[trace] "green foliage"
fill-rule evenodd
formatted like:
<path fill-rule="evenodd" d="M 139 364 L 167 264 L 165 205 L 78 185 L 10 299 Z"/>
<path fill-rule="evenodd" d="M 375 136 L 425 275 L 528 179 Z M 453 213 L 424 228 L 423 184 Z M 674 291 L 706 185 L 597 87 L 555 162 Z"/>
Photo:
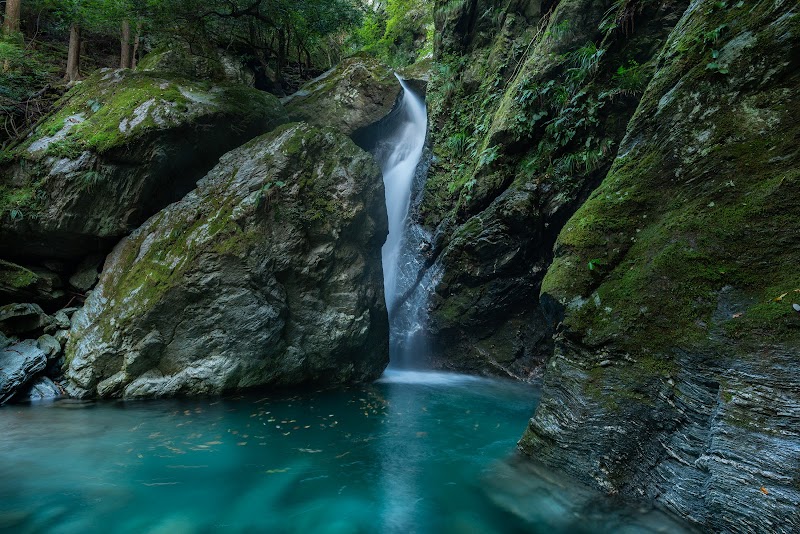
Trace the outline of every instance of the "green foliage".
<path fill-rule="evenodd" d="M 269 207 L 276 193 L 276 191 L 285 187 L 286 183 L 282 181 L 271 181 L 266 183 L 257 191 L 255 199 L 255 205 L 257 209 L 263 206 Z"/>
<path fill-rule="evenodd" d="M 499 146 L 495 145 L 494 146 L 488 147 L 481 151 L 478 160 L 478 168 L 490 165 L 498 159 L 499 155 Z"/>
<path fill-rule="evenodd" d="M 459 158 L 464 156 L 467 154 L 468 150 L 475 147 L 476 141 L 472 138 L 470 138 L 468 134 L 464 132 L 459 132 L 447 138 L 447 146 L 453 156 Z"/>
<path fill-rule="evenodd" d="M 94 191 L 95 187 L 101 183 L 104 178 L 102 174 L 96 171 L 87 171 L 78 178 L 81 189 L 85 191 L 90 192 Z"/>
<path fill-rule="evenodd" d="M 361 27 L 354 32 L 351 45 L 352 49 L 363 49 L 389 64 L 398 67 L 407 66 L 432 53 L 433 39 L 433 2 L 429 0 L 388 0 L 384 8 L 380 6 L 376 9 L 368 8 Z"/>
<path fill-rule="evenodd" d="M 621 65 L 614 74 L 612 80 L 613 84 L 622 92 L 628 94 L 637 95 L 643 92 L 649 79 L 642 65 L 635 60 L 631 60 L 625 65 Z"/>
<path fill-rule="evenodd" d="M 627 36 L 631 34 L 635 30 L 634 22 L 637 15 L 641 13 L 647 3 L 653 0 L 615 0 L 604 15 L 598 28 L 607 38 L 614 32 L 620 32 Z"/>
<path fill-rule="evenodd" d="M 36 119 L 48 109 L 52 100 L 50 95 L 40 94 L 43 88 L 52 83 L 55 73 L 53 67 L 39 50 L 25 47 L 21 34 L 0 36 L 0 148 L 11 138 L 22 133 L 27 124 Z"/>
<path fill-rule="evenodd" d="M 711 55 L 712 59 L 713 60 L 706 65 L 706 70 L 717 73 L 722 74 L 728 74 L 729 70 L 726 66 L 722 65 L 717 61 L 719 57 L 720 52 L 717 50 L 712 50 Z"/>

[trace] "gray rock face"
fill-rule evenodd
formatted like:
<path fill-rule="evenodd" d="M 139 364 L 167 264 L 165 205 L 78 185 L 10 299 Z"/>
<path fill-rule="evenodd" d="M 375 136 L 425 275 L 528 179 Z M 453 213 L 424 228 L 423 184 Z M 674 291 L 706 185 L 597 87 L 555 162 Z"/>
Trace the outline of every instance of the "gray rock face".
<path fill-rule="evenodd" d="M 49 377 L 42 377 L 33 381 L 26 392 L 23 395 L 24 398 L 30 401 L 54 400 L 62 396 L 63 392 Z"/>
<path fill-rule="evenodd" d="M 56 358 L 60 355 L 62 349 L 62 345 L 55 337 L 48 334 L 46 334 L 39 337 L 36 342 L 37 346 L 44 352 L 49 362 L 50 361 Z"/>
<path fill-rule="evenodd" d="M 91 253 L 106 249 L 160 209 L 188 193 L 223 153 L 288 120 L 283 109 L 275 96 L 243 86 L 192 81 L 176 76 L 141 72 L 106 70 L 93 75 L 67 93 L 61 106 L 42 122 L 28 139 L 13 151 L 13 161 L 0 167 L 0 184 L 11 193 L 3 197 L 1 208 L 18 214 L 15 218 L 5 217 L 0 222 L 0 246 L 6 259 L 79 260 Z"/>
<path fill-rule="evenodd" d="M 0 307 L 0 331 L 6 334 L 25 334 L 39 331 L 53 324 L 53 319 L 45 313 L 39 305 L 27 303 L 25 304 L 11 304 Z"/>
<path fill-rule="evenodd" d="M 7 337 L 4 333 L 0 332 L 0 349 L 3 349 L 12 344 L 12 340 Z"/>
<path fill-rule="evenodd" d="M 56 301 L 64 297 L 64 293 L 61 288 L 63 284 L 58 274 L 46 269 L 22 266 L 11 262 L 0 260 L 0 302 L 23 302 L 30 301 L 48 303 Z"/>
<path fill-rule="evenodd" d="M 437 51 L 445 76 L 434 77 L 429 93 L 430 133 L 438 160 L 431 167 L 419 208 L 411 217 L 421 222 L 433 236 L 428 273 L 443 273 L 432 286 L 428 328 L 434 367 L 505 375 L 525 379 L 540 374 L 553 349 L 552 331 L 541 310 L 538 291 L 553 254 L 553 245 L 561 228 L 608 172 L 618 145 L 637 106 L 642 89 L 623 91 L 614 71 L 634 57 L 640 65 L 638 83 L 644 86 L 651 75 L 659 53 L 689 0 L 638 6 L 635 32 L 611 32 L 601 43 L 597 38 L 600 23 L 611 4 L 592 0 L 564 0 L 557 2 L 475 0 L 436 11 Z M 597 44 L 595 72 L 584 79 L 574 78 L 574 57 L 584 53 Z M 501 25 L 482 13 L 503 13 Z M 575 95 L 568 106 L 555 93 Z M 452 62 L 451 54 L 462 58 Z"/>
<path fill-rule="evenodd" d="M 66 354 L 70 394 L 81 397 L 144 397 L 213 393 L 267 384 L 336 383 L 376 379 L 388 362 L 388 321 L 384 302 L 380 248 L 388 231 L 381 174 L 371 157 L 342 135 L 300 123 L 281 128 L 225 155 L 193 193 L 154 216 L 110 253 L 101 280 L 82 309 L 76 313 Z"/>
<path fill-rule="evenodd" d="M 36 342 L 32 340 L 27 340 L 0 350 L 0 405 L 4 404 L 20 390 L 25 384 L 46 367 L 47 361 L 45 353 L 36 346 Z"/>
<path fill-rule="evenodd" d="M 85 292 L 91 289 L 95 284 L 99 277 L 99 272 L 104 259 L 104 255 L 93 254 L 88 256 L 79 264 L 74 273 L 69 279 L 69 284 L 78 291 Z"/>
<path fill-rule="evenodd" d="M 290 117 L 294 120 L 302 120 L 314 125 L 331 127 L 347 135 L 351 135 L 359 129 L 371 125 L 386 116 L 392 109 L 400 92 L 400 86 L 391 69 L 371 57 L 364 55 L 357 55 L 344 60 L 334 68 L 303 87 L 294 94 L 283 99 Z"/>
<path fill-rule="evenodd" d="M 554 260 L 543 281 L 541 299 L 556 328 L 556 351 L 546 367 L 542 400 L 519 445 L 526 454 L 564 470 L 609 492 L 651 499 L 711 532 L 799 532 L 800 528 L 800 324 L 791 304 L 797 303 L 800 221 L 793 212 L 800 201 L 799 111 L 800 99 L 800 15 L 796 2 L 777 1 L 718 10 L 711 2 L 691 2 L 661 52 L 657 69 L 629 126 L 614 165 L 602 184 L 566 224 L 556 243 Z M 712 50 L 688 37 L 716 28 L 723 33 Z"/>

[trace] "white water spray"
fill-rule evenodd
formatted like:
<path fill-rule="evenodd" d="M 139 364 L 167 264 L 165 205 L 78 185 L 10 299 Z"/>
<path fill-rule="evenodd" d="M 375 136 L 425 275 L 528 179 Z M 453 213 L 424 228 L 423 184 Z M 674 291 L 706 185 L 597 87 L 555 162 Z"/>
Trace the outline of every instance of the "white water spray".
<path fill-rule="evenodd" d="M 402 78 L 396 75 L 404 91 L 399 107 L 397 118 L 400 124 L 387 141 L 391 149 L 383 159 L 382 164 L 389 228 L 389 233 L 382 250 L 385 295 L 390 316 L 395 312 L 398 298 L 402 295 L 398 277 L 402 256 L 403 241 L 410 202 L 412 185 L 417 167 L 422 155 L 427 131 L 427 116 L 425 102 L 413 92 Z"/>

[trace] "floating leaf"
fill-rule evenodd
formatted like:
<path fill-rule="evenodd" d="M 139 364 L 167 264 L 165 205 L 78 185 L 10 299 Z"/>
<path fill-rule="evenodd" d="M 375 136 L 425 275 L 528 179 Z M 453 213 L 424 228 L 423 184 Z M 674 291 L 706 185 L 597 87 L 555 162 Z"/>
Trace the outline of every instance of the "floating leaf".
<path fill-rule="evenodd" d="M 769 493 L 769 492 L 765 487 L 761 486 L 760 489 L 760 490 L 763 494 L 768 495 Z"/>

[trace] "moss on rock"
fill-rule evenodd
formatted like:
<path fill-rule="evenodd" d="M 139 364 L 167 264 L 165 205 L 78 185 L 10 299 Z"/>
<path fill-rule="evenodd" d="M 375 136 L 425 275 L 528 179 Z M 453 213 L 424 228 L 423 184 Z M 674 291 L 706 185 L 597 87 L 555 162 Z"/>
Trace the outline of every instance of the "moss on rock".
<path fill-rule="evenodd" d="M 22 243 L 14 255 L 75 258 L 105 245 L 106 241 L 126 234 L 157 210 L 184 195 L 224 152 L 288 120 L 278 100 L 269 94 L 242 86 L 214 84 L 155 73 L 107 69 L 96 73 L 69 91 L 31 135 L 15 148 L 0 181 L 0 243 Z"/>
<path fill-rule="evenodd" d="M 380 249 L 387 230 L 381 174 L 371 157 L 339 134 L 300 123 L 283 126 L 223 156 L 219 164 L 185 198 L 158 213 L 116 247 L 109 258 L 99 284 L 77 318 L 65 356 L 74 395 L 136 397 L 213 393 L 267 384 L 336 383 L 377 378 L 388 360 L 388 326 L 382 288 Z"/>
<path fill-rule="evenodd" d="M 396 101 L 401 88 L 391 69 L 367 54 L 358 54 L 345 59 L 337 66 L 304 86 L 294 94 L 284 99 L 287 111 L 292 119 L 304 121 L 314 125 L 331 127 L 347 135 L 351 134 L 380 120 L 390 112 Z"/>

